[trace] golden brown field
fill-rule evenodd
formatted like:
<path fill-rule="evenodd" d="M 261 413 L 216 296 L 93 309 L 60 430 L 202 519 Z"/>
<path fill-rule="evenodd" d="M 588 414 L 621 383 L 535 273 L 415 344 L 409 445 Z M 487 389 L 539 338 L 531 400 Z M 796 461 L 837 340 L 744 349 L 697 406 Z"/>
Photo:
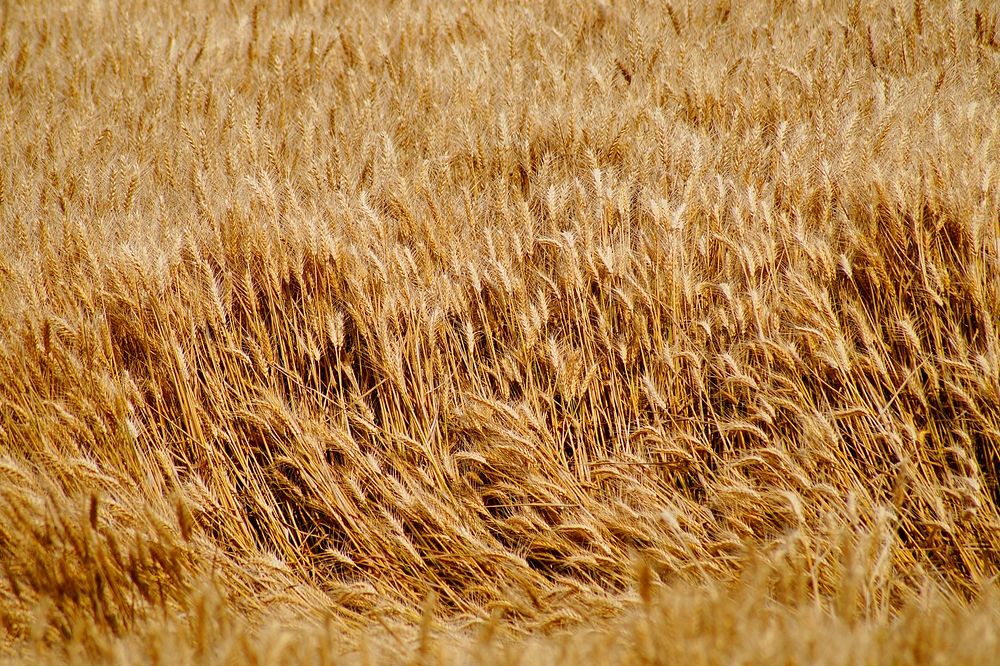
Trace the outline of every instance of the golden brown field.
<path fill-rule="evenodd" d="M 991 663 L 1000 651 L 1000 42 L 1000 10 L 989 2 L 795 0 L 462 2 L 10 1 L 0 6 L 0 660 L 29 663 L 767 664 Z"/>

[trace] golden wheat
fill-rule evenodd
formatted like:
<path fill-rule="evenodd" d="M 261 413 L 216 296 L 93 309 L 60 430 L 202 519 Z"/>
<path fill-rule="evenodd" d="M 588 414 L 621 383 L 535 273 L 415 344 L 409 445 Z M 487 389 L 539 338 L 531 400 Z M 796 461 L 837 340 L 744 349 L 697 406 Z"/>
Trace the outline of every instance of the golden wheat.
<path fill-rule="evenodd" d="M 272 2 L 69 2 L 0 5 L 0 655 L 15 662 L 396 663 L 726 663 L 991 662 L 998 651 L 1000 513 L 1000 17 L 986 0 L 678 2 Z"/>

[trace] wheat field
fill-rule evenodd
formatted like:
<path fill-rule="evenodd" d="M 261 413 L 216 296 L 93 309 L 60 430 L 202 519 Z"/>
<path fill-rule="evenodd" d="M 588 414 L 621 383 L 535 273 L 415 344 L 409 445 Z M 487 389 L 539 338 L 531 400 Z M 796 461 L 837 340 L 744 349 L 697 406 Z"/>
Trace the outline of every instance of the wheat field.
<path fill-rule="evenodd" d="M 0 3 L 0 654 L 7 663 L 822 664 L 992 663 L 1000 649 L 1000 14 L 988 1 L 767 0 L 501 1 L 13 1 Z"/>

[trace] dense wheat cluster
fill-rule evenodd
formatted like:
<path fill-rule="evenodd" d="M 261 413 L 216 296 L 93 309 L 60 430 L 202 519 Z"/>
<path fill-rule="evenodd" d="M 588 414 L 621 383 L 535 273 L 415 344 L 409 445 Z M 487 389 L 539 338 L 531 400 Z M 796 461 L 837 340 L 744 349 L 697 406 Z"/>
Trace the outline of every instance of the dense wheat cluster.
<path fill-rule="evenodd" d="M 990 662 L 1000 648 L 1000 330 L 1000 12 L 988 2 L 794 0 L 465 2 L 34 1 L 2 3 L 0 19 L 0 655 L 19 662 L 270 663 L 776 663 Z"/>

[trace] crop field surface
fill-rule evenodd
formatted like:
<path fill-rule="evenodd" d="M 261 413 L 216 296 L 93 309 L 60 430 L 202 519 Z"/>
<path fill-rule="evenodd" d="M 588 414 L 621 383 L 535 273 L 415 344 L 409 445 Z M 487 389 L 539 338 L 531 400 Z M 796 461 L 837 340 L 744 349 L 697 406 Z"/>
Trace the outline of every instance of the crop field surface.
<path fill-rule="evenodd" d="M 10 1 L 0 2 L 0 661 L 13 663 L 212 664 L 989 664 L 1000 654 L 1000 31 L 1000 9 L 988 0 L 552 1 Z"/>

